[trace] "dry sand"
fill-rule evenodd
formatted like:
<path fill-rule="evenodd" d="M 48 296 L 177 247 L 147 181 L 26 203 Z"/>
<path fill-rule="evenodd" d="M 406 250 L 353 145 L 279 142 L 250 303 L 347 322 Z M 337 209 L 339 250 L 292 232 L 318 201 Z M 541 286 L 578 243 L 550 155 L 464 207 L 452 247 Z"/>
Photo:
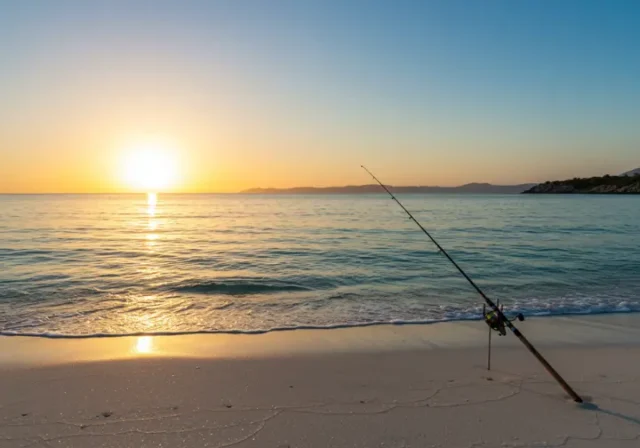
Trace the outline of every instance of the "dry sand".
<path fill-rule="evenodd" d="M 387 447 L 522 447 L 545 446 L 588 447 L 640 447 L 640 318 L 633 315 L 598 317 L 535 319 L 523 323 L 520 328 L 589 403 L 580 406 L 567 399 L 560 388 L 514 337 L 494 338 L 493 370 L 486 371 L 486 327 L 480 322 L 453 323 L 422 326 L 390 326 L 324 331 L 298 331 L 249 336 L 213 335 L 171 337 L 67 340 L 8 337 L 0 339 L 0 447 Z"/>

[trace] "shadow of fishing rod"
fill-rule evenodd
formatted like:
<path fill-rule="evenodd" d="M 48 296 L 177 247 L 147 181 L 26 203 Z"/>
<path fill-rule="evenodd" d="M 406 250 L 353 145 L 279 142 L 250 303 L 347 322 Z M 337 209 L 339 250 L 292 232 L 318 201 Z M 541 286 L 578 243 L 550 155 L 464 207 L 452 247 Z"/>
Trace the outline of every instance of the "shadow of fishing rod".
<path fill-rule="evenodd" d="M 390 196 L 406 213 L 409 217 L 420 229 L 436 246 L 439 250 L 453 265 L 460 273 L 479 294 L 496 315 L 500 322 L 514 334 L 536 358 L 572 399 L 580 404 L 584 401 L 581 398 L 548 362 L 535 348 L 513 324 L 504 314 L 501 310 L 475 283 L 457 263 L 453 259 L 446 251 L 414 217 L 383 183 L 370 171 L 364 165 L 360 165 Z"/>
<path fill-rule="evenodd" d="M 596 412 L 614 417 L 628 422 L 640 426 L 640 418 L 605 409 L 601 407 L 594 403 L 583 403 L 579 406 L 583 409 Z"/>

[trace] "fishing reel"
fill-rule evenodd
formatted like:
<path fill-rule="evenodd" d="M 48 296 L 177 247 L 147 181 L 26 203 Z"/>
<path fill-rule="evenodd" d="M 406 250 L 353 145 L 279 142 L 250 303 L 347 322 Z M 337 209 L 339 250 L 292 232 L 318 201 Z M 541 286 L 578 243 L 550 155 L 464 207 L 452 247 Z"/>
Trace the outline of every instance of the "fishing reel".
<path fill-rule="evenodd" d="M 483 303 L 483 319 L 489 328 L 488 339 L 488 346 L 487 369 L 491 371 L 491 340 L 493 331 L 497 332 L 499 336 L 506 336 L 506 329 L 508 325 L 512 330 L 513 328 L 511 322 L 515 320 L 521 322 L 525 320 L 523 313 L 518 313 L 509 319 L 504 313 L 502 304 L 501 306 L 498 300 L 496 304 L 497 309 L 490 308 L 487 312 L 487 307 Z"/>
<path fill-rule="evenodd" d="M 506 323 L 515 320 L 517 320 L 521 322 L 525 320 L 524 316 L 521 312 L 510 318 L 506 317 L 503 312 L 503 306 L 498 305 L 500 308 L 500 313 L 490 309 L 487 313 L 486 307 L 483 303 L 483 318 L 485 322 L 491 330 L 498 332 L 499 336 L 506 336 Z"/>

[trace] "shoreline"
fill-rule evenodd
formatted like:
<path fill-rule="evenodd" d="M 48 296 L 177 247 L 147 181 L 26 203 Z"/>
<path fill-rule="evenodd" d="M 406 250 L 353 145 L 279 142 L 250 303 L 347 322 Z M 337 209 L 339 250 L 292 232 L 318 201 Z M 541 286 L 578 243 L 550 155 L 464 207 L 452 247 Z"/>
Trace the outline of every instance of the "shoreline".
<path fill-rule="evenodd" d="M 399 351 L 453 349 L 479 349 L 486 352 L 488 328 L 481 319 L 417 324 L 382 324 L 326 329 L 302 329 L 275 331 L 260 333 L 221 333 L 116 335 L 96 337 L 53 337 L 16 335 L 0 337 L 0 369 L 20 366 L 62 364 L 73 362 L 86 362 L 143 357 L 213 358 L 218 359 L 293 356 L 333 353 L 379 353 Z M 640 313 L 607 313 L 596 315 L 581 315 L 532 317 L 515 324 L 535 346 L 547 348 L 626 346 L 640 345 Z M 493 349 L 521 347 L 521 343 L 509 333 L 502 339 L 494 331 L 492 341 Z"/>
<path fill-rule="evenodd" d="M 320 331 L 353 329 L 371 327 L 395 326 L 399 327 L 408 326 L 418 326 L 466 322 L 482 322 L 482 317 L 463 317 L 439 320 L 391 321 L 380 321 L 323 325 L 304 325 L 285 327 L 276 327 L 267 329 L 245 330 L 196 330 L 117 333 L 74 334 L 60 333 L 33 333 L 8 330 L 0 331 L 0 339 L 4 337 L 10 338 L 15 337 L 53 339 L 92 339 L 138 337 L 154 337 L 189 336 L 200 335 L 260 335 L 278 332 L 309 331 Z M 623 310 L 619 311 L 587 312 L 570 312 L 558 314 L 536 314 L 528 315 L 527 319 L 567 318 L 592 316 L 596 318 L 603 316 L 616 315 L 640 314 L 640 310 Z"/>

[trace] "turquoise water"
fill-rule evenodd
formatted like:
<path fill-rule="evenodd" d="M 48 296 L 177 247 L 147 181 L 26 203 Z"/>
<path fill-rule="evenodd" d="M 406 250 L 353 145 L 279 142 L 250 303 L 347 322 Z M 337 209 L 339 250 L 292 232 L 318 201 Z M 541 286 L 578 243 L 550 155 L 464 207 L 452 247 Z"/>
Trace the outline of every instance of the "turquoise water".
<path fill-rule="evenodd" d="M 160 195 L 155 206 L 143 195 L 0 195 L 0 331 L 4 334 L 81 335 L 218 331 L 261 331 L 286 328 L 362 325 L 384 322 L 425 322 L 478 318 L 480 298 L 393 201 L 384 195 L 286 196 L 199 195 Z M 489 296 L 529 315 L 640 311 L 640 197 L 601 196 L 449 195 L 407 195 L 400 198 Z"/>

